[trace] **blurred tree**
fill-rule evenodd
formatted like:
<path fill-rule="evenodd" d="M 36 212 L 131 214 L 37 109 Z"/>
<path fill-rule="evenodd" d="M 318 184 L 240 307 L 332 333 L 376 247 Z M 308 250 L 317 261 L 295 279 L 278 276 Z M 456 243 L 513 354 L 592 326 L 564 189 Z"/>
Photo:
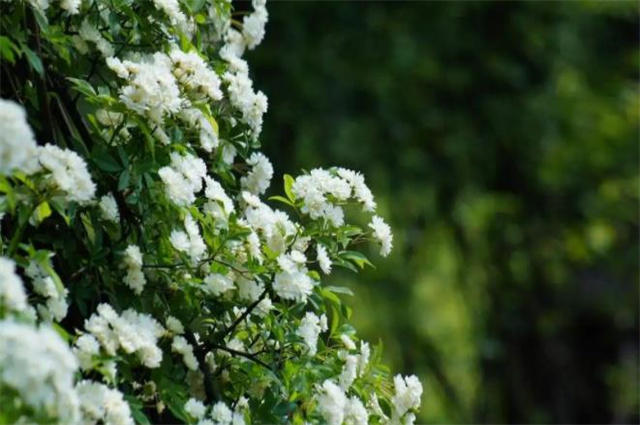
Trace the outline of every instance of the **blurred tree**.
<path fill-rule="evenodd" d="M 270 106 L 263 139 L 266 150 L 284 172 L 320 162 L 362 170 L 380 197 L 381 210 L 392 219 L 396 248 L 392 258 L 367 274 L 368 284 L 355 287 L 358 316 L 354 318 L 367 337 L 384 341 L 395 370 L 419 371 L 426 386 L 421 422 L 638 422 L 638 80 L 638 7 L 636 2 L 373 2 L 369 3 L 277 2 L 270 5 L 270 26 L 265 44 L 250 56 L 257 86 L 269 95 Z M 347 273 L 338 278 L 348 284 L 352 277 Z"/>

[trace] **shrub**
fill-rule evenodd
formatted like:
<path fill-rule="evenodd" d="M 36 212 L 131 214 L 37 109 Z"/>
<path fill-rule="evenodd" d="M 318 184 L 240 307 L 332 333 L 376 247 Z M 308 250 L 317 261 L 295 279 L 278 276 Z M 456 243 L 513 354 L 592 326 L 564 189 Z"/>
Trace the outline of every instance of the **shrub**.
<path fill-rule="evenodd" d="M 392 382 L 380 359 L 380 350 L 357 338 L 348 321 L 351 311 L 338 295 L 350 292 L 323 282 L 334 266 L 357 270 L 372 264 L 356 247 L 372 240 L 386 257 L 393 242 L 389 226 L 375 213 L 376 203 L 361 174 L 344 168 L 314 169 L 295 178 L 285 174 L 282 194 L 264 199 L 274 173 L 269 159 L 257 150 L 267 97 L 254 89 L 242 53 L 260 44 L 268 17 L 264 1 L 254 0 L 250 12 L 234 12 L 229 2 L 196 0 L 63 0 L 51 4 L 46 0 L 1 2 L 2 97 L 0 104 L 0 181 L 2 221 L 0 276 L 0 422 L 140 424 L 157 423 L 241 424 L 246 423 L 413 423 L 423 389 L 417 378 L 397 375 Z M 368 216 L 368 227 L 355 225 Z"/>

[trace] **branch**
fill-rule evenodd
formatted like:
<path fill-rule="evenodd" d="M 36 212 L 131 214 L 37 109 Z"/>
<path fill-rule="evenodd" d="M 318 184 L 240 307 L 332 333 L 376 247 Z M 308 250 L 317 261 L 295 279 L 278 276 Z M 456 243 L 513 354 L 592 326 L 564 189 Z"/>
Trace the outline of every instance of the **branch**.
<path fill-rule="evenodd" d="M 233 331 L 239 324 L 241 322 L 248 316 L 267 295 L 267 290 L 265 289 L 256 301 L 255 301 L 249 306 L 245 310 L 231 325 L 228 329 L 224 331 L 220 338 L 223 339 L 230 335 Z"/>
<path fill-rule="evenodd" d="M 253 354 L 240 351 L 216 344 L 212 344 L 211 347 L 217 349 L 228 352 L 228 353 L 246 358 L 256 363 L 273 372 L 273 369 L 266 363 L 258 358 Z"/>

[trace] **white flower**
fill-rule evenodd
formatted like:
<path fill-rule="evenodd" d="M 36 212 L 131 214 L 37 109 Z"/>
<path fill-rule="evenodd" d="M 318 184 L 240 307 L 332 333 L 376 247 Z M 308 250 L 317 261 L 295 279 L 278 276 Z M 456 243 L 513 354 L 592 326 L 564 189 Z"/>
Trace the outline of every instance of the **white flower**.
<path fill-rule="evenodd" d="M 60 5 L 61 8 L 65 10 L 71 15 L 73 15 L 79 13 L 79 8 L 81 4 L 82 0 L 61 0 Z"/>
<path fill-rule="evenodd" d="M 368 413 L 361 400 L 355 396 L 351 396 L 345 406 L 344 414 L 345 416 L 345 425 L 368 425 Z"/>
<path fill-rule="evenodd" d="M 354 355 L 347 355 L 345 359 L 345 363 L 343 367 L 342 371 L 338 379 L 339 384 L 341 388 L 345 391 L 347 391 L 357 376 L 358 356 Z"/>
<path fill-rule="evenodd" d="M 215 296 L 219 296 L 228 291 L 233 289 L 234 285 L 233 281 L 230 277 L 217 273 L 213 273 L 205 277 L 204 282 L 204 290 L 209 293 Z"/>
<path fill-rule="evenodd" d="M 24 311 L 27 307 L 27 298 L 24 290 L 23 283 L 15 271 L 15 263 L 10 259 L 4 257 L 0 257 L 0 305 L 4 306 L 7 310 L 17 312 Z"/>
<path fill-rule="evenodd" d="M 317 351 L 317 342 L 320 334 L 323 329 L 321 325 L 321 318 L 311 312 L 307 312 L 301 321 L 296 333 L 299 336 L 303 339 L 308 348 L 308 354 L 313 357 Z M 326 316 L 322 315 L 325 319 L 325 325 L 326 323 Z"/>
<path fill-rule="evenodd" d="M 340 338 L 341 341 L 348 350 L 354 350 L 356 349 L 356 345 L 355 344 L 348 335 L 344 334 L 342 334 L 341 333 Z"/>
<path fill-rule="evenodd" d="M 187 413 L 194 418 L 199 419 L 203 418 L 206 412 L 206 408 L 204 404 L 200 401 L 193 398 L 190 398 L 185 404 L 184 408 Z"/>
<path fill-rule="evenodd" d="M 80 367 L 84 370 L 91 368 L 93 356 L 99 354 L 100 346 L 97 340 L 93 335 L 89 334 L 82 334 L 76 341 L 74 346 L 73 351 L 80 364 Z"/>
<path fill-rule="evenodd" d="M 313 281 L 304 271 L 297 271 L 291 272 L 283 271 L 276 274 L 273 284 L 273 288 L 279 297 L 288 300 L 294 300 L 300 302 L 305 302 L 312 291 L 313 287 Z"/>
<path fill-rule="evenodd" d="M 27 122 L 25 110 L 21 105 L 9 100 L 0 99 L 0 174 L 6 175 L 11 173 L 14 170 L 33 171 L 37 164 L 33 160 L 36 156 L 36 143 L 32 129 Z"/>
<path fill-rule="evenodd" d="M 376 215 L 372 217 L 372 220 L 369 226 L 373 231 L 373 236 L 381 245 L 380 254 L 383 256 L 388 256 L 391 250 L 393 237 L 391 230 L 388 224 L 386 224 L 382 218 Z"/>
<path fill-rule="evenodd" d="M 191 370 L 197 370 L 199 365 L 198 361 L 195 356 L 193 352 L 193 348 L 187 341 L 184 337 L 180 336 L 175 336 L 172 341 L 172 346 L 171 344 L 172 351 L 176 352 L 182 355 L 184 364 Z"/>
<path fill-rule="evenodd" d="M 168 330 L 175 334 L 183 334 L 184 332 L 184 328 L 182 324 L 178 319 L 173 316 L 169 316 L 166 320 L 166 326 Z"/>
<path fill-rule="evenodd" d="M 358 359 L 358 376 L 363 376 L 364 373 L 369 362 L 370 356 L 370 348 L 368 342 L 361 341 L 360 353 Z"/>
<path fill-rule="evenodd" d="M 251 128 L 251 135 L 255 141 L 262 130 L 263 116 L 267 110 L 268 104 L 267 98 L 261 91 L 253 92 L 252 82 L 248 75 L 248 70 L 244 69 L 238 69 L 233 72 L 227 72 L 223 75 L 223 79 L 227 84 L 227 90 L 229 94 L 229 99 L 232 105 L 242 113 L 242 120 Z"/>
<path fill-rule="evenodd" d="M 170 58 L 160 51 L 154 54 L 146 56 L 138 61 L 125 60 L 121 61 L 115 58 L 109 58 L 107 64 L 118 76 L 127 80 L 128 84 L 120 88 L 120 98 L 126 107 L 142 115 L 146 116 L 158 125 L 162 124 L 165 116 L 169 114 L 177 114 L 185 103 L 181 96 L 177 81 L 172 72 L 172 63 Z M 104 55 L 109 57 L 114 55 Z"/>
<path fill-rule="evenodd" d="M 242 193 L 242 199 L 248 204 L 244 212 L 247 223 L 255 232 L 265 240 L 269 250 L 279 253 L 284 251 L 286 247 L 286 239 L 296 233 L 296 227 L 291 221 L 285 212 L 277 210 L 273 210 L 268 206 L 260 201 L 257 197 L 246 191 Z"/>
<path fill-rule="evenodd" d="M 79 397 L 83 423 L 93 425 L 99 423 L 106 425 L 134 425 L 134 421 L 131 416 L 130 408 L 127 402 L 125 401 L 122 393 L 116 389 L 110 388 L 100 383 L 84 380 L 77 384 L 76 389 Z"/>
<path fill-rule="evenodd" d="M 162 10 L 169 17 L 172 24 L 181 27 L 186 30 L 187 27 L 187 20 L 186 16 L 180 9 L 179 2 L 176 0 L 152 0 L 157 9 Z"/>
<path fill-rule="evenodd" d="M 309 215 L 313 219 L 323 218 L 336 227 L 340 226 L 344 224 L 344 213 L 341 207 L 334 204 L 333 200 L 338 201 L 344 201 L 348 200 L 351 194 L 351 187 L 346 181 L 339 177 L 332 175 L 329 171 L 321 169 L 314 169 L 308 174 L 297 177 L 292 186 L 291 190 L 295 197 L 304 201 L 302 212 Z"/>
<path fill-rule="evenodd" d="M 421 383 L 415 375 L 404 377 L 398 374 L 394 378 L 395 393 L 391 399 L 394 411 L 394 417 L 399 418 L 401 417 L 410 410 L 419 408 L 421 402 L 421 398 L 423 390 Z"/>
<path fill-rule="evenodd" d="M 33 260 L 25 270 L 25 274 L 31 279 L 34 291 L 47 299 L 45 305 L 37 305 L 38 311 L 42 319 L 48 321 L 54 320 L 59 321 L 63 319 L 67 314 L 68 306 L 66 299 L 69 291 L 65 288 L 59 289 L 52 278 L 46 270 Z"/>
<path fill-rule="evenodd" d="M 184 52 L 174 45 L 169 55 L 173 64 L 173 73 L 180 83 L 186 88 L 194 92 L 202 92 L 212 101 L 222 100 L 223 95 L 220 86 L 221 82 L 218 76 L 196 52 Z"/>
<path fill-rule="evenodd" d="M 157 345 L 157 339 L 165 333 L 164 328 L 151 316 L 139 313 L 132 309 L 128 309 L 119 316 L 110 305 L 104 303 L 97 306 L 97 312 L 84 322 L 86 330 L 93 334 L 109 355 L 115 355 L 117 349 L 121 348 L 126 353 L 136 353 L 141 361 L 146 367 L 154 368 L 159 366 L 162 358 L 162 352 Z"/>
<path fill-rule="evenodd" d="M 199 227 L 196 222 L 190 214 L 185 216 L 184 225 L 186 232 L 179 230 L 172 231 L 170 238 L 170 242 L 176 250 L 187 253 L 195 262 L 206 252 L 207 247 L 200 233 Z"/>
<path fill-rule="evenodd" d="M 342 425 L 344 418 L 344 413 L 345 407 L 348 401 L 346 396 L 342 389 L 330 380 L 325 380 L 322 385 L 319 394 L 316 395 L 317 409 L 318 413 L 323 417 L 328 425 Z"/>
<path fill-rule="evenodd" d="M 263 40 L 265 33 L 265 26 L 268 20 L 268 13 L 265 6 L 265 2 L 260 0 L 254 0 L 253 2 L 254 12 L 244 17 L 242 33 L 246 44 L 249 49 L 254 49 Z"/>
<path fill-rule="evenodd" d="M 183 156 L 175 152 L 170 154 L 171 162 L 170 166 L 162 167 L 158 172 L 161 179 L 166 186 L 167 195 L 175 204 L 183 206 L 192 204 L 195 200 L 195 193 L 202 189 L 202 181 L 206 174 L 206 165 L 202 159 L 189 154 Z"/>
<path fill-rule="evenodd" d="M 271 163 L 266 156 L 259 152 L 254 152 L 247 160 L 247 164 L 252 166 L 250 172 L 245 176 L 241 178 L 241 183 L 243 188 L 256 195 L 263 194 L 269 186 L 273 173 L 273 168 Z"/>
<path fill-rule="evenodd" d="M 100 210 L 103 220 L 110 221 L 115 223 L 119 223 L 119 212 L 117 204 L 115 199 L 111 193 L 110 193 L 101 197 L 99 203 Z"/>
<path fill-rule="evenodd" d="M 217 425 L 227 425 L 231 423 L 233 418 L 232 412 L 223 401 L 218 401 L 212 408 L 211 413 L 211 417 Z"/>
<path fill-rule="evenodd" d="M 143 262 L 142 258 L 142 254 L 138 246 L 134 245 L 129 245 L 125 251 L 123 262 L 126 269 L 126 274 L 123 280 L 125 284 L 131 288 L 138 296 L 141 293 L 146 283 L 146 279 L 142 269 Z"/>
<path fill-rule="evenodd" d="M 78 366 L 75 357 L 68 346 L 52 328 L 43 325 L 38 328 L 8 320 L 1 320 L 0 325 L 0 386 L 11 388 L 19 394 L 22 402 L 36 411 L 55 417 L 61 423 L 75 423 L 78 418 L 78 399 L 73 387 L 73 376 Z"/>
<path fill-rule="evenodd" d="M 84 20 L 81 25 L 79 31 L 79 35 L 83 40 L 91 42 L 95 44 L 97 48 L 102 54 L 106 58 L 114 56 L 114 51 L 113 47 L 100 33 L 96 27 L 90 24 L 88 20 Z"/>
<path fill-rule="evenodd" d="M 365 183 L 364 178 L 360 173 L 343 168 L 337 168 L 337 174 L 350 184 L 353 190 L 353 194 L 357 200 L 363 204 L 364 211 L 371 212 L 375 211 L 376 205 L 372 192 Z"/>
<path fill-rule="evenodd" d="M 242 276 L 237 276 L 236 282 L 238 289 L 238 297 L 242 300 L 253 302 L 257 301 L 260 296 L 264 290 L 264 284 L 261 282 L 249 279 Z"/>
<path fill-rule="evenodd" d="M 65 192 L 68 199 L 83 204 L 93 199 L 95 192 L 95 185 L 91 178 L 84 159 L 73 151 L 66 149 L 62 149 L 54 145 L 49 144 L 38 148 L 38 159 L 43 168 L 50 172 L 54 183 L 57 188 Z"/>
<path fill-rule="evenodd" d="M 273 306 L 272 302 L 270 298 L 266 297 L 266 298 L 260 301 L 256 306 L 256 307 L 254 311 L 259 317 L 263 317 L 267 315 L 273 308 Z"/>
<path fill-rule="evenodd" d="M 331 274 L 332 263 L 328 255 L 325 247 L 321 244 L 317 244 L 316 248 L 317 252 L 317 260 L 321 269 L 325 274 Z"/>
<path fill-rule="evenodd" d="M 231 214 L 235 209 L 233 203 L 222 187 L 219 182 L 208 176 L 204 178 L 206 186 L 205 191 L 205 197 L 210 200 L 205 206 L 205 211 L 212 215 L 217 219 L 226 222 L 230 213 Z"/>

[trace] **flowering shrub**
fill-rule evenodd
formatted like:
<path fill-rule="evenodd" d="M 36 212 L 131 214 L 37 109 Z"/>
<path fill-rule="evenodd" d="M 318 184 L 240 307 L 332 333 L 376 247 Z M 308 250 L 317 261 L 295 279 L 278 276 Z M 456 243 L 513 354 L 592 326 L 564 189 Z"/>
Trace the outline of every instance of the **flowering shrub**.
<path fill-rule="evenodd" d="M 264 1 L 254 0 L 249 12 L 235 12 L 225 0 L 61 0 L 1 1 L 2 97 L 0 103 L 0 207 L 2 214 L 0 273 L 0 423 L 128 424 L 171 423 L 240 425 L 246 423 L 411 424 L 423 390 L 416 377 L 390 376 L 380 361 L 380 350 L 357 338 L 348 321 L 351 312 L 338 295 L 350 292 L 345 288 L 329 286 L 327 277 L 335 266 L 357 270 L 371 263 L 356 247 L 366 240 L 378 244 L 384 257 L 392 250 L 391 228 L 375 213 L 376 203 L 361 174 L 344 168 L 316 169 L 295 178 L 285 175 L 282 195 L 263 199 L 273 177 L 272 163 L 257 149 L 268 98 L 254 88 L 242 53 L 260 44 L 268 16 Z M 353 225 L 349 218 L 365 215 L 371 222 L 366 226 Z"/>

